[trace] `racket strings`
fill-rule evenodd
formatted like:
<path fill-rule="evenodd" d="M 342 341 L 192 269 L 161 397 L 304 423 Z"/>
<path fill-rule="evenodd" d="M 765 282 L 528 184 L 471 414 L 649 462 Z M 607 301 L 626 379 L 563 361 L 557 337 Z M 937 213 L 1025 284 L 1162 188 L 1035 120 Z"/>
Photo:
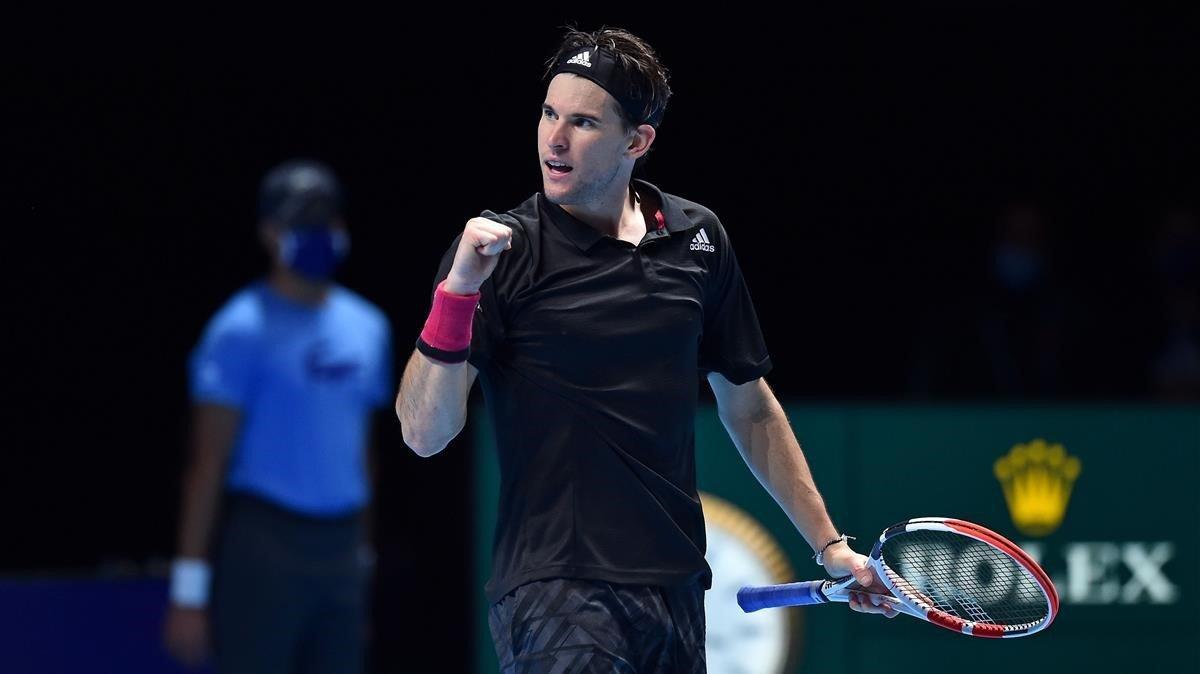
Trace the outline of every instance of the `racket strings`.
<path fill-rule="evenodd" d="M 893 536 L 884 543 L 881 558 L 894 585 L 916 602 L 956 617 L 978 623 L 1012 626 L 1036 623 L 1048 617 L 1048 605 L 1039 585 L 1024 567 L 1003 551 L 966 536 L 945 531 L 919 530 Z"/>

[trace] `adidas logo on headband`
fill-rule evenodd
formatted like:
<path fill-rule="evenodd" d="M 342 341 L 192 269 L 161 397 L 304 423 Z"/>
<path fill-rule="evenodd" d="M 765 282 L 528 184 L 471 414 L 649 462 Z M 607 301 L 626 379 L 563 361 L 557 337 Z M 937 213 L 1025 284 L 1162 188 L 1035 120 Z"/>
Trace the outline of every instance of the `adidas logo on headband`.
<path fill-rule="evenodd" d="M 590 68 L 593 66 L 590 60 L 590 51 L 584 51 L 571 58 L 567 62 L 567 64 L 575 64 Z"/>

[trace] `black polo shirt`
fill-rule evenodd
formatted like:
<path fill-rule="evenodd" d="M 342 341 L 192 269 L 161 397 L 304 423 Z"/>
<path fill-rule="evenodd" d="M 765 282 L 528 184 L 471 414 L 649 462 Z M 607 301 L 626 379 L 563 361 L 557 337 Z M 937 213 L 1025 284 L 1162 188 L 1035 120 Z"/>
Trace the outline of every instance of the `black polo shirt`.
<path fill-rule="evenodd" d="M 703 206 L 666 193 L 641 180 L 634 188 L 661 204 L 661 225 L 650 220 L 647 233 L 638 246 L 600 233 L 537 194 L 506 214 L 483 213 L 514 228 L 514 240 L 483 287 L 473 329 L 471 363 L 477 368 L 498 446 L 501 483 L 492 577 L 486 591 L 493 603 L 524 582 L 553 577 L 588 578 L 620 583 L 669 585 L 698 581 L 708 588 L 712 577 L 704 557 L 706 532 L 695 477 L 694 426 L 700 374 L 715 370 L 739 385 L 765 375 L 771 366 L 751 299 L 726 232 L 716 216 Z M 447 277 L 458 243 L 457 238 L 442 260 L 435 284 Z"/>

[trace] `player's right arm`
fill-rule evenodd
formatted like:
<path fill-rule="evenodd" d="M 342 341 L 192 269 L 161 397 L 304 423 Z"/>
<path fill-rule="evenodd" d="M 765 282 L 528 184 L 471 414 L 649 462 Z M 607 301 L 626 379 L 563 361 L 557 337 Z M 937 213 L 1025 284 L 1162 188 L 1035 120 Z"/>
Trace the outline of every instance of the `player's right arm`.
<path fill-rule="evenodd" d="M 442 362 L 415 350 L 405 369 L 395 406 L 406 444 L 418 455 L 430 456 L 441 451 L 465 427 L 468 395 L 477 375 L 477 369 L 466 362 Z M 479 216 L 467 222 L 455 253 L 452 265 L 440 291 L 456 296 L 468 296 L 476 294 L 495 269 L 501 253 L 511 247 L 512 228 Z"/>
<path fill-rule="evenodd" d="M 401 423 L 404 442 L 418 455 L 428 457 L 441 451 L 464 428 L 467 414 L 466 405 L 470 389 L 476 378 L 477 370 L 466 362 L 454 364 L 440 363 L 414 350 L 405 369 L 396 401 L 396 413 Z"/>

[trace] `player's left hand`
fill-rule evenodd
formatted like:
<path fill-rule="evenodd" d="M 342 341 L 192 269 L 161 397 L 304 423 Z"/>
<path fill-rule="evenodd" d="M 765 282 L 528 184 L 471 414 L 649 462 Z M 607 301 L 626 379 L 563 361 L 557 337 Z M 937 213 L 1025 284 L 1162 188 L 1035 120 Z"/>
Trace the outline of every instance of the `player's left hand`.
<path fill-rule="evenodd" d="M 884 615 L 889 618 L 895 617 L 898 612 L 876 595 L 891 596 L 890 592 L 875 576 L 870 567 L 867 557 L 853 551 L 846 543 L 842 542 L 829 547 L 822 557 L 823 565 L 830 576 L 835 578 L 853 574 L 863 592 L 851 592 L 849 603 L 851 610 L 863 613 L 875 613 Z"/>

